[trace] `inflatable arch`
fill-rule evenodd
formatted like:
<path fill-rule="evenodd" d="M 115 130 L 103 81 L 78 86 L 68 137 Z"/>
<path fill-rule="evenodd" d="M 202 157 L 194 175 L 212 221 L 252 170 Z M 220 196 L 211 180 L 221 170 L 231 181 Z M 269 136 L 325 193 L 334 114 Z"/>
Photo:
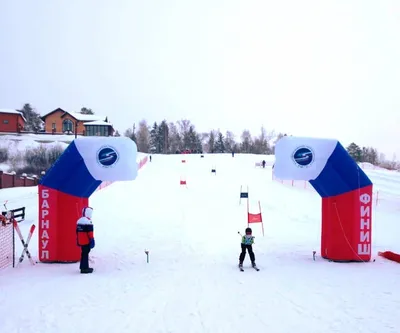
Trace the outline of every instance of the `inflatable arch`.
<path fill-rule="evenodd" d="M 39 261 L 44 262 L 75 262 L 80 260 L 80 250 L 76 243 L 76 221 L 81 216 L 82 208 L 88 205 L 88 199 L 103 181 L 114 181 L 133 180 L 137 177 L 138 165 L 136 160 L 137 150 L 136 144 L 131 139 L 124 137 L 86 137 L 76 139 L 68 146 L 60 157 L 47 172 L 41 180 L 39 186 Z"/>
<path fill-rule="evenodd" d="M 322 198 L 322 219 L 321 256 L 329 260 L 342 262 L 359 261 L 363 262 L 371 260 L 371 234 L 372 212 L 372 182 L 337 140 L 294 137 L 284 137 L 276 143 L 275 152 L 276 159 L 274 171 L 277 178 L 291 180 L 308 180 Z"/>

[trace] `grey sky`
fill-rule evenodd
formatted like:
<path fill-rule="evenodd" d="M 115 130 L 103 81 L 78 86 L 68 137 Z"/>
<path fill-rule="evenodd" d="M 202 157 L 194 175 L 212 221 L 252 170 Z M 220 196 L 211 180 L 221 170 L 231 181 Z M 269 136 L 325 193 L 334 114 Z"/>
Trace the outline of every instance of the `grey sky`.
<path fill-rule="evenodd" d="M 207 131 L 212 128 L 229 129 L 239 135 L 245 127 L 254 135 L 258 134 L 262 124 L 269 130 L 273 129 L 296 135 L 331 137 L 339 139 L 345 146 L 353 141 L 361 145 L 374 145 L 391 159 L 395 151 L 400 158 L 400 1 L 328 1 L 286 1 L 192 0 L 58 1 L 0 0 L 0 73 L 1 79 L 0 108 L 18 108 L 29 101 L 42 115 L 58 107 L 77 112 L 82 106 L 91 107 L 96 113 L 106 115 L 120 132 L 145 117 L 150 123 L 164 119 L 174 121 L 184 118 L 190 119 L 199 131 Z"/>

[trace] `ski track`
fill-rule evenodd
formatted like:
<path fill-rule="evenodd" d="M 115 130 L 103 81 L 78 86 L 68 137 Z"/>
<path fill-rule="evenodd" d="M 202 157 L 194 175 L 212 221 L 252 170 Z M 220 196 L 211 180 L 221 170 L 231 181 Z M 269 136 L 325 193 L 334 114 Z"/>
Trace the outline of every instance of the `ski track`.
<path fill-rule="evenodd" d="M 0 332 L 47 332 L 146 333 L 231 333 L 246 331 L 284 333 L 288 332 L 305 333 L 338 332 L 389 333 L 400 331 L 400 322 L 396 313 L 400 303 L 400 273 L 393 263 L 381 260 L 367 264 L 339 264 L 326 261 L 319 257 L 320 233 L 320 199 L 315 193 L 287 187 L 271 180 L 271 170 L 254 169 L 252 160 L 242 155 L 211 156 L 201 159 L 196 155 L 186 157 L 187 165 L 180 164 L 181 156 L 155 156 L 152 162 L 145 167 L 134 182 L 116 183 L 94 194 L 90 203 L 95 209 L 94 215 L 96 247 L 90 254 L 95 270 L 94 275 L 79 275 L 78 264 L 39 264 L 32 268 L 25 259 L 20 268 L 0 272 L 0 310 L 6 314 L 0 321 Z M 252 226 L 256 238 L 254 248 L 259 272 L 252 269 L 247 254 L 244 265 L 245 272 L 240 272 L 237 267 L 240 248 L 240 237 L 237 232 L 243 232 L 246 225 L 246 200 L 239 205 L 239 185 L 249 185 L 250 209 L 256 213 L 258 208 L 257 200 L 261 201 L 265 226 L 265 238 L 259 225 Z M 399 229 L 390 220 L 393 216 L 377 209 L 375 215 L 378 221 L 374 226 L 379 241 L 376 247 L 383 248 L 397 240 L 392 233 L 384 233 L 388 226 Z M 181 174 L 186 176 L 188 187 L 178 186 Z M 28 211 L 33 220 L 37 210 L 33 203 Z M 146 263 L 145 249 L 150 250 L 150 264 Z M 32 255 L 36 257 L 37 249 L 31 244 Z M 216 166 L 217 175 L 211 174 L 211 166 Z M 317 250 L 316 262 L 312 257 L 312 250 Z M 24 238 L 30 224 L 23 226 Z M 31 243 L 38 242 L 36 233 Z"/>

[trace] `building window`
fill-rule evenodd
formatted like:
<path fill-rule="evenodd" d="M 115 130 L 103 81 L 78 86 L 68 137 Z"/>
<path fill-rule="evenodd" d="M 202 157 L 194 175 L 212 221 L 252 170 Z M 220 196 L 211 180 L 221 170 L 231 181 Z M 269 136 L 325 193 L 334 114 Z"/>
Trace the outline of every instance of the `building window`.
<path fill-rule="evenodd" d="M 3 120 L 3 124 L 9 124 L 9 120 L 5 119 L 7 120 Z"/>
<path fill-rule="evenodd" d="M 56 123 L 52 123 L 52 129 L 55 130 L 56 128 Z"/>
<path fill-rule="evenodd" d="M 66 119 L 63 121 L 63 125 L 62 132 L 73 132 L 73 123 L 70 119 Z"/>
<path fill-rule="evenodd" d="M 108 131 L 109 133 L 108 126 L 94 125 L 87 125 L 86 128 L 85 135 L 88 136 L 108 136 Z"/>

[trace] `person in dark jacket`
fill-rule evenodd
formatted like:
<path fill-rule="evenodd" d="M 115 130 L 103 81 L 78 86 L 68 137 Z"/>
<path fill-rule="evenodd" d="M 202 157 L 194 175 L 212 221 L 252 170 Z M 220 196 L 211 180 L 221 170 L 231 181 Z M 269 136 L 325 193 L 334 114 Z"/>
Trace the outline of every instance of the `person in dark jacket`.
<path fill-rule="evenodd" d="M 95 245 L 93 224 L 91 219 L 93 210 L 91 207 L 84 207 L 82 213 L 82 217 L 78 219 L 77 224 L 76 230 L 77 236 L 77 245 L 81 247 L 80 271 L 83 274 L 93 273 L 93 268 L 89 268 L 89 254 L 90 250 L 94 248 Z"/>

